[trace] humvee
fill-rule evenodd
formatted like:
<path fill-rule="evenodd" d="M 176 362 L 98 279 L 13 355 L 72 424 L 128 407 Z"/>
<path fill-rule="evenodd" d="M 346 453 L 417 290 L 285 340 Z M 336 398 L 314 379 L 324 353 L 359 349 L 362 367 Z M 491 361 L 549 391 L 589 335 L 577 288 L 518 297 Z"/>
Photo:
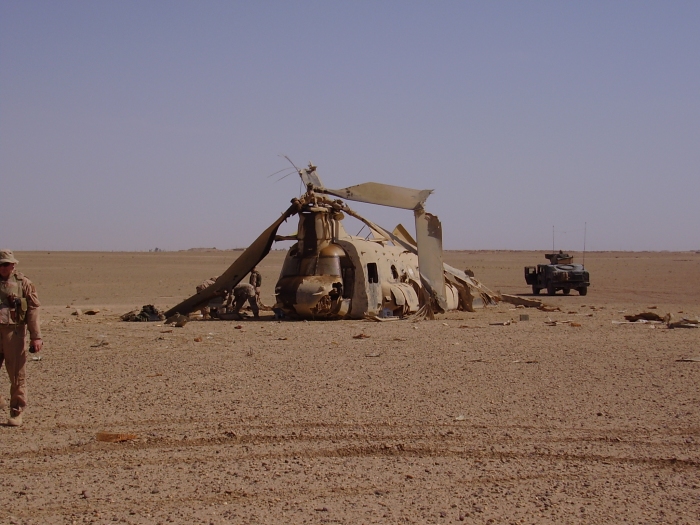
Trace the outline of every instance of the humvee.
<path fill-rule="evenodd" d="M 589 272 L 585 270 L 584 266 L 579 264 L 573 264 L 573 257 L 561 251 L 557 253 L 545 254 L 545 258 L 549 260 L 551 264 L 543 264 L 535 266 L 526 266 L 524 270 L 526 282 L 531 285 L 533 294 L 538 295 L 542 289 L 546 289 L 549 295 L 554 295 L 558 289 L 568 295 L 572 289 L 577 290 L 580 295 L 585 296 L 589 285 Z"/>

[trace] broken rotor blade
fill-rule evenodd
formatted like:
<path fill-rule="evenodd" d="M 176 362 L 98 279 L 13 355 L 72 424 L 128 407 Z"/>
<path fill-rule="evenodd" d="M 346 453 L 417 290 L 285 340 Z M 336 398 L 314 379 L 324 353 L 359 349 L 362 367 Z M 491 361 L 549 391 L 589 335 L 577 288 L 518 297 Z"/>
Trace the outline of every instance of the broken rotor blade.
<path fill-rule="evenodd" d="M 427 199 L 433 190 L 420 190 L 371 182 L 336 190 L 331 189 L 315 188 L 320 192 L 355 201 L 413 210 L 422 205 Z"/>
<path fill-rule="evenodd" d="M 295 202 L 243 252 L 217 280 L 209 287 L 183 301 L 165 312 L 165 316 L 169 317 L 177 313 L 185 315 L 204 306 L 221 291 L 230 290 L 244 278 L 269 252 L 279 226 L 290 216 L 296 214 L 299 209 L 299 203 Z"/>
<path fill-rule="evenodd" d="M 447 302 L 445 288 L 442 242 L 442 228 L 438 217 L 427 212 L 421 207 L 414 211 L 415 218 L 418 259 L 418 264 L 421 278 L 425 287 L 431 291 L 439 306 L 443 311 L 447 311 Z"/>

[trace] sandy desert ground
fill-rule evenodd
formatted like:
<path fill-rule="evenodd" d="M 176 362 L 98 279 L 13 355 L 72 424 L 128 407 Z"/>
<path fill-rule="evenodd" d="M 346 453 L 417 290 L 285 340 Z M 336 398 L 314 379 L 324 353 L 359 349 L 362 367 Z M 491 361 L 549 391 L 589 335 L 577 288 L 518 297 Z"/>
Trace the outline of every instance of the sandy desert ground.
<path fill-rule="evenodd" d="M 696 318 L 700 313 L 700 253 L 588 253 L 585 260 L 593 281 L 588 295 L 542 297 L 562 311 L 546 312 L 503 304 L 477 313 L 453 312 L 425 322 L 277 322 L 268 317 L 256 322 L 194 321 L 179 329 L 156 323 L 122 323 L 118 315 L 151 302 L 164 309 L 190 294 L 202 279 L 221 273 L 240 252 L 193 251 L 173 253 L 18 253 L 19 268 L 36 283 L 43 305 L 44 349 L 41 360 L 28 362 L 29 405 L 22 428 L 0 427 L 0 523 L 165 523 L 470 523 L 487 524 L 700 523 L 700 363 L 678 360 L 700 355 L 700 329 L 670 329 L 650 324 L 613 324 L 626 314 L 649 310 Z M 522 266 L 545 261 L 540 252 L 446 252 L 446 261 L 457 267 L 470 267 L 487 286 L 504 293 L 527 294 Z M 275 250 L 262 264 L 264 302 L 269 304 L 284 252 Z M 136 439 L 119 443 L 98 442 L 97 432 L 134 434 Z M 100 310 L 96 316 L 72 315 L 76 308 Z M 8 379 L 2 371 L 0 391 L 8 399 Z M 580 326 L 545 324 L 547 320 L 572 321 Z"/>

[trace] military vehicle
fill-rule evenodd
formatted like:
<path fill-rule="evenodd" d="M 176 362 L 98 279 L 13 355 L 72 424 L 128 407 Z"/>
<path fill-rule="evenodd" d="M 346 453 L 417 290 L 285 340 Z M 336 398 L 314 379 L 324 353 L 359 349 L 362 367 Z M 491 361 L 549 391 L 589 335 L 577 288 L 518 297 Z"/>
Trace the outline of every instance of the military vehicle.
<path fill-rule="evenodd" d="M 577 290 L 580 295 L 585 296 L 589 285 L 589 272 L 585 270 L 584 266 L 579 264 L 573 264 L 573 257 L 560 251 L 556 253 L 544 254 L 551 263 L 534 266 L 526 266 L 524 270 L 526 282 L 531 285 L 533 294 L 538 295 L 542 289 L 546 289 L 549 295 L 554 295 L 558 289 L 565 294 L 569 294 L 572 289 Z"/>
<path fill-rule="evenodd" d="M 307 190 L 301 197 L 292 199 L 290 207 L 250 245 L 212 285 L 166 311 L 168 317 L 178 313 L 185 315 L 204 306 L 220 292 L 230 290 L 248 274 L 267 254 L 275 241 L 296 241 L 288 251 L 275 288 L 276 305 L 272 308 L 281 316 L 298 319 L 323 319 L 404 317 L 410 314 L 432 317 L 434 313 L 457 309 L 472 311 L 477 307 L 495 303 L 499 297 L 474 278 L 442 261 L 442 226 L 437 217 L 425 211 L 424 203 L 433 190 L 417 190 L 370 182 L 338 190 L 324 188 L 313 164 L 304 169 L 295 168 Z M 329 195 L 343 199 L 413 210 L 415 219 L 416 241 L 401 224 L 391 231 L 359 215 L 340 199 L 332 199 Z M 343 227 L 343 219 L 347 216 L 354 217 L 370 229 L 371 235 L 366 238 L 349 235 Z M 277 236 L 279 226 L 293 215 L 298 215 L 298 230 L 293 236 Z"/>

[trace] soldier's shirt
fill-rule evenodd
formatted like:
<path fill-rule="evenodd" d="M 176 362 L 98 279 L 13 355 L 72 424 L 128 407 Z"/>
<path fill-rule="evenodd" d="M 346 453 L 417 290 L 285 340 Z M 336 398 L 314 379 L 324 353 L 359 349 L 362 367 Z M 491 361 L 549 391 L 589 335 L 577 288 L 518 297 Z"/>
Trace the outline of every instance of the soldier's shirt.
<path fill-rule="evenodd" d="M 33 283 L 20 272 L 15 272 L 6 280 L 0 280 L 0 291 L 3 297 L 13 294 L 18 297 L 21 296 L 27 300 L 27 311 L 25 321 L 29 330 L 32 339 L 40 339 L 41 336 L 39 324 L 38 309 L 40 305 L 39 299 Z M 11 317 L 11 308 L 4 300 L 0 306 L 0 325 L 16 324 Z M 22 287 L 22 292 L 20 295 L 18 287 Z"/>
<path fill-rule="evenodd" d="M 236 285 L 233 291 L 233 294 L 237 299 L 242 298 L 250 298 L 256 296 L 255 289 L 251 284 L 243 283 Z"/>

